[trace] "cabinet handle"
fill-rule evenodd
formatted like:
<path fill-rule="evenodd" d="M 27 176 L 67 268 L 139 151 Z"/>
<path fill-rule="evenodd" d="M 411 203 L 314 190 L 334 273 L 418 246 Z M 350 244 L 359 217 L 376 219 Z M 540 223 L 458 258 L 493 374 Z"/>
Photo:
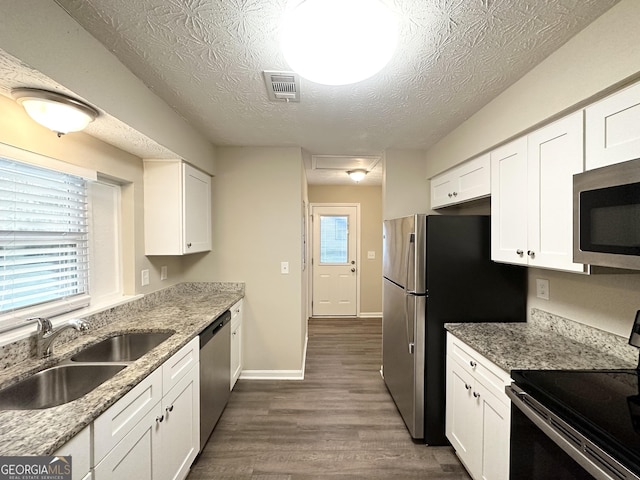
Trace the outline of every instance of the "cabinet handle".
<path fill-rule="evenodd" d="M 187 248 L 191 248 L 192 244 L 190 241 L 188 244 L 187 242 Z"/>
<path fill-rule="evenodd" d="M 477 364 L 475 361 L 471 361 L 469 362 L 471 367 L 474 368 L 478 365 Z"/>
<path fill-rule="evenodd" d="M 448 197 L 451 198 L 452 198 L 453 194 L 452 196 L 452 193 L 448 193 Z"/>
<path fill-rule="evenodd" d="M 470 390 L 472 388 L 471 385 L 465 383 L 465 388 L 466 390 Z"/>
<path fill-rule="evenodd" d="M 231 334 L 234 336 L 238 335 L 237 334 L 237 331 L 235 331 Z"/>
<path fill-rule="evenodd" d="M 531 250 L 528 250 L 527 253 L 532 259 L 535 257 L 535 252 Z"/>
<path fill-rule="evenodd" d="M 522 257 L 524 252 L 522 251 L 524 250 L 518 249 L 516 252 L 518 256 Z"/>
<path fill-rule="evenodd" d="M 453 194 L 454 197 L 457 197 L 458 193 L 454 191 Z"/>
<path fill-rule="evenodd" d="M 476 392 L 473 392 L 473 396 L 476 398 L 480 398 L 480 394 Z"/>
<path fill-rule="evenodd" d="M 156 422 L 158 423 L 162 423 L 164 419 L 164 415 L 162 415 L 157 417 L 156 418 Z"/>
<path fill-rule="evenodd" d="M 166 407 L 165 411 L 168 413 L 173 411 L 174 407 L 173 405 Z"/>

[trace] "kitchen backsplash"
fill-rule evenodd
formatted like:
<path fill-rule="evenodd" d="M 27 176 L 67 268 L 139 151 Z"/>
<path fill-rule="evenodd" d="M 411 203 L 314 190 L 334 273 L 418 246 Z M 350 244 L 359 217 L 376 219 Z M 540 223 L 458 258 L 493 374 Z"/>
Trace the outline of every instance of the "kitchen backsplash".
<path fill-rule="evenodd" d="M 628 344 L 628 338 L 623 337 L 567 319 L 563 317 L 534 308 L 532 308 L 529 323 L 542 329 L 554 331 L 561 335 L 572 339 L 578 342 L 591 346 L 604 352 L 625 359 L 634 364 L 638 359 L 638 349 Z"/>
<path fill-rule="evenodd" d="M 106 310 L 83 318 L 90 324 L 90 329 L 94 330 L 139 311 L 151 308 L 173 297 L 187 295 L 194 293 L 204 293 L 237 292 L 244 296 L 244 283 L 220 282 L 188 282 L 179 284 L 145 295 L 143 298 L 111 308 Z M 0 347 L 0 370 L 4 370 L 24 361 L 35 359 L 35 351 L 36 347 L 35 334 L 28 337 Z M 56 341 L 56 345 L 64 344 L 82 334 L 70 329 L 61 333 Z"/>

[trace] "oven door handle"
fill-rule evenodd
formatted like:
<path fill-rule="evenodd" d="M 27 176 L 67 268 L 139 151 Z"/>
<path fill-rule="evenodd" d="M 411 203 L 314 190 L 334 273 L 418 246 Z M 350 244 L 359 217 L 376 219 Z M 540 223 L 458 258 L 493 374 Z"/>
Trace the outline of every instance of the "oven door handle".
<path fill-rule="evenodd" d="M 505 387 L 506 394 L 512 400 L 512 405 L 516 407 L 554 442 L 574 460 L 598 480 L 612 480 L 627 479 L 640 480 L 640 477 L 629 470 L 608 454 L 577 431 L 563 420 L 537 401 L 515 384 Z"/>

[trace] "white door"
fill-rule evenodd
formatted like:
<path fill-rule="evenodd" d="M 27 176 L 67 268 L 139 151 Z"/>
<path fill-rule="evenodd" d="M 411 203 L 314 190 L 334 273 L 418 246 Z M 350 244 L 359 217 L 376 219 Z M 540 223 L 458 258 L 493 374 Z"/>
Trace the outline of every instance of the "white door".
<path fill-rule="evenodd" d="M 313 206 L 312 210 L 313 228 L 313 256 L 312 261 L 313 273 L 312 316 L 357 316 L 357 277 L 358 273 L 357 256 L 357 206 L 352 206 Z"/>

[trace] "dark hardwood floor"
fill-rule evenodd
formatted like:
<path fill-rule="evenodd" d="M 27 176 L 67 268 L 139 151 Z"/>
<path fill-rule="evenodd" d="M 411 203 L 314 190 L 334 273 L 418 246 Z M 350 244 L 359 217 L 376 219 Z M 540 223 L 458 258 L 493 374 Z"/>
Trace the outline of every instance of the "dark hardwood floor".
<path fill-rule="evenodd" d="M 450 447 L 429 447 L 412 441 L 379 373 L 381 362 L 381 321 L 369 319 L 310 319 L 309 324 L 309 338 L 305 379 L 300 381 L 239 380 L 226 408 L 208 443 L 189 473 L 188 480 L 220 479 L 256 479 L 280 480 L 311 479 L 470 479 Z"/>

